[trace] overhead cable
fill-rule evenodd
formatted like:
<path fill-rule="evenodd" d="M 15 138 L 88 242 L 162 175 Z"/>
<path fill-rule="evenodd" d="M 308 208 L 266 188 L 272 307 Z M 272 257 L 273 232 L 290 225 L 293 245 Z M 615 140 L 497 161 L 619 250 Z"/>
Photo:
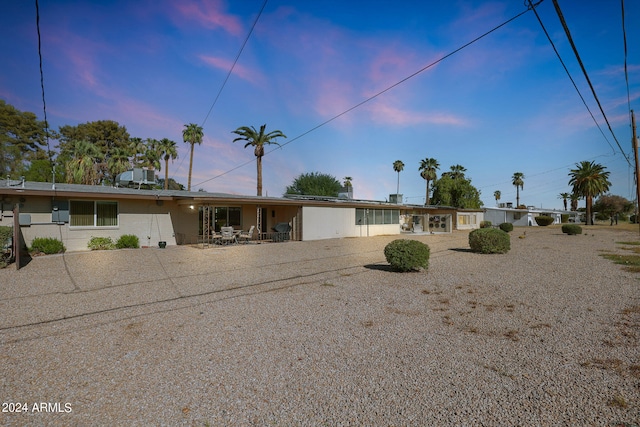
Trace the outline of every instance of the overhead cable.
<path fill-rule="evenodd" d="M 50 163 L 53 164 L 52 153 L 50 147 L 49 136 L 49 128 L 47 118 L 46 110 L 45 91 L 44 86 L 43 67 L 42 62 L 41 43 L 40 26 L 40 22 L 39 7 L 38 0 L 35 1 L 36 13 L 36 24 L 38 40 L 38 48 L 39 64 L 40 78 L 42 97 L 45 129 L 45 133 L 47 149 L 47 153 Z"/>
<path fill-rule="evenodd" d="M 631 164 L 630 160 L 622 148 L 614 133 L 594 88 L 589 77 L 585 67 L 581 59 L 574 42 L 564 17 L 557 0 L 552 0 L 556 11 L 563 27 L 570 44 L 582 71 L 592 92 L 593 96 L 614 139 L 621 152 L 629 164 L 630 166 Z"/>
<path fill-rule="evenodd" d="M 533 9 L 544 0 L 541 0 L 534 4 L 529 1 L 530 7 L 518 14 L 465 44 L 451 52 L 443 56 L 420 69 L 390 86 L 365 99 L 357 104 L 302 133 L 275 148 L 265 152 L 264 155 L 269 154 L 276 150 L 292 143 L 320 128 L 349 113 L 354 110 L 371 101 L 420 74 L 476 42 L 506 25 L 523 15 L 531 9 Z M 193 185 L 200 185 L 228 174 L 253 162 L 253 159 L 206 180 Z"/>

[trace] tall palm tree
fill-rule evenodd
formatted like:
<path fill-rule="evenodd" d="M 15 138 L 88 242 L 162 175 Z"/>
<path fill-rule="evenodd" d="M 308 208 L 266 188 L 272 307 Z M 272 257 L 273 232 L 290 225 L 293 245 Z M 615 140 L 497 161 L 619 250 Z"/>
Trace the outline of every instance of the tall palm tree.
<path fill-rule="evenodd" d="M 426 189 L 425 206 L 429 205 L 429 183 L 437 178 L 437 170 L 439 169 L 440 165 L 436 159 L 432 158 L 426 158 L 420 161 L 419 171 L 421 171 L 420 175 L 426 182 Z"/>
<path fill-rule="evenodd" d="M 577 211 L 578 207 L 578 203 L 581 196 L 574 191 L 574 192 L 571 193 L 570 197 L 571 207 L 571 211 Z"/>
<path fill-rule="evenodd" d="M 501 191 L 497 190 L 495 191 L 494 192 L 494 197 L 496 201 L 496 205 L 498 205 L 498 203 L 501 197 Z"/>
<path fill-rule="evenodd" d="M 396 160 L 395 162 L 394 160 L 393 167 L 394 171 L 398 173 L 397 184 L 397 189 L 396 194 L 399 194 L 399 183 L 400 173 L 404 168 L 405 165 L 404 164 L 401 160 Z"/>
<path fill-rule="evenodd" d="M 191 181 L 192 175 L 193 159 L 194 145 L 196 144 L 200 145 L 204 136 L 203 132 L 203 128 L 193 123 L 187 124 L 189 125 L 184 124 L 183 135 L 183 142 L 190 144 L 190 159 L 188 177 L 188 186 L 187 191 L 191 191 Z"/>
<path fill-rule="evenodd" d="M 515 172 L 512 177 L 512 185 L 516 186 L 517 194 L 516 208 L 520 206 L 520 202 L 519 193 L 520 189 L 523 189 L 524 181 L 524 174 L 520 172 Z"/>
<path fill-rule="evenodd" d="M 571 195 L 570 193 L 564 192 L 559 194 L 559 198 L 563 199 L 564 210 L 567 211 L 567 202 L 569 198 L 570 200 Z"/>
<path fill-rule="evenodd" d="M 145 142 L 145 149 L 143 154 L 140 159 L 140 165 L 147 168 L 152 169 L 160 170 L 161 166 L 160 162 L 161 154 L 159 147 L 159 141 L 152 138 L 148 138 Z"/>
<path fill-rule="evenodd" d="M 78 140 L 73 142 L 70 148 L 70 153 L 71 159 L 65 164 L 67 181 L 69 183 L 93 185 L 97 184 L 98 179 L 96 166 L 97 162 L 101 160 L 101 151 L 96 145 L 84 140 Z"/>
<path fill-rule="evenodd" d="M 257 196 L 262 196 L 262 158 L 264 155 L 264 145 L 272 144 L 279 145 L 275 140 L 277 137 L 287 138 L 279 129 L 265 134 L 266 124 L 263 124 L 258 132 L 253 126 L 249 127 L 245 126 L 237 128 L 237 129 L 231 132 L 240 136 L 232 141 L 235 142 L 240 140 L 247 141 L 244 147 L 253 146 L 256 158 L 257 172 Z"/>
<path fill-rule="evenodd" d="M 165 169 L 164 190 L 168 189 L 169 178 L 168 173 L 168 167 L 169 159 L 174 160 L 178 158 L 177 143 L 167 138 L 163 138 L 163 139 L 159 141 L 158 148 L 161 156 L 165 162 Z"/>
<path fill-rule="evenodd" d="M 353 178 L 349 176 L 347 176 L 343 178 L 344 187 L 345 187 L 348 192 L 351 187 L 352 189 L 352 182 Z"/>
<path fill-rule="evenodd" d="M 570 178 L 569 183 L 573 188 L 573 192 L 586 199 L 586 225 L 593 225 L 593 220 L 591 213 L 593 198 L 608 191 L 611 184 L 608 179 L 610 172 L 605 170 L 605 167 L 592 161 L 583 161 L 576 164 L 576 169 L 571 169 L 569 174 Z"/>

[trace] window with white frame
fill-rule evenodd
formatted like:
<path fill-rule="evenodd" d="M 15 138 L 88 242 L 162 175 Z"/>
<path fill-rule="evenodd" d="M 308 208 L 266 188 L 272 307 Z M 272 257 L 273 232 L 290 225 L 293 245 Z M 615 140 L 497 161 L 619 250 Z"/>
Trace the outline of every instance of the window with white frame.
<path fill-rule="evenodd" d="M 73 227 L 118 227 L 118 202 L 114 201 L 97 201 L 75 200 L 71 200 L 69 205 L 70 211 L 69 225 Z"/>
<path fill-rule="evenodd" d="M 459 225 L 471 225 L 476 224 L 476 214 L 460 214 L 458 217 L 458 221 Z"/>
<path fill-rule="evenodd" d="M 356 211 L 356 225 L 363 225 L 367 224 L 372 225 L 395 224 L 399 224 L 399 210 L 389 209 L 362 209 L 358 208 Z"/>

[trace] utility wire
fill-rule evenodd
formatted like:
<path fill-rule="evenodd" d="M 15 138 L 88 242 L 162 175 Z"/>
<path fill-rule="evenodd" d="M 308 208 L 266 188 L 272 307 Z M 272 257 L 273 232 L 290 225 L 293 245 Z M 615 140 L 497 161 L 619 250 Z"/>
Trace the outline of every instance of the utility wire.
<path fill-rule="evenodd" d="M 595 100 L 614 139 L 621 152 L 629 164 L 631 165 L 629 158 L 622 148 L 613 131 L 590 79 L 572 38 L 571 34 L 561 10 L 557 0 L 552 0 L 557 13 L 576 58 L 591 90 Z"/>
<path fill-rule="evenodd" d="M 51 165 L 53 165 L 52 153 L 51 152 L 49 138 L 49 129 L 46 110 L 46 106 L 45 95 L 42 59 L 41 46 L 40 22 L 39 7 L 38 0 L 35 1 L 36 13 L 36 24 L 38 40 L 38 49 L 39 63 L 40 79 L 42 96 L 44 119 L 45 129 L 45 133 L 47 148 L 47 154 Z"/>
<path fill-rule="evenodd" d="M 621 0 L 621 15 L 623 39 L 624 51 L 624 71 L 626 84 L 628 105 L 630 121 L 631 123 L 631 111 L 630 94 L 628 74 L 627 63 L 628 50 L 627 49 L 627 42 L 625 24 L 625 17 L 624 0 Z"/>
<path fill-rule="evenodd" d="M 575 89 L 594 122 L 597 127 L 600 131 L 603 137 L 611 148 L 614 154 L 616 153 L 615 148 L 611 144 L 596 119 L 586 102 L 577 85 L 570 73 L 562 58 L 549 34 L 546 28 L 542 22 L 540 17 L 535 9 L 534 10 L 535 15 L 541 27 L 558 58 L 565 71 L 567 75 L 571 81 Z M 530 4 L 531 1 L 532 0 L 528 0 Z"/>
<path fill-rule="evenodd" d="M 320 128 L 349 113 L 354 110 L 371 101 L 420 74 L 460 51 L 476 42 L 506 25 L 523 15 L 540 4 L 544 0 L 541 0 L 534 4 L 529 0 L 530 6 L 525 10 L 472 40 L 451 52 L 443 56 L 415 72 L 377 93 L 323 122 L 291 139 L 275 148 L 265 152 L 264 155 L 269 154 L 276 150 L 292 143 Z M 228 174 L 255 161 L 249 160 L 231 169 L 206 180 L 200 182 L 194 185 L 200 185 Z"/>
<path fill-rule="evenodd" d="M 244 49 L 258 22 L 258 21 L 267 5 L 268 0 L 265 0 L 249 31 L 240 48 L 235 58 L 233 63 L 228 72 L 221 86 L 218 91 L 210 108 L 200 126 L 203 127 L 210 115 L 230 77 Z M 184 160 L 184 156 L 172 176 L 173 177 L 181 167 Z"/>

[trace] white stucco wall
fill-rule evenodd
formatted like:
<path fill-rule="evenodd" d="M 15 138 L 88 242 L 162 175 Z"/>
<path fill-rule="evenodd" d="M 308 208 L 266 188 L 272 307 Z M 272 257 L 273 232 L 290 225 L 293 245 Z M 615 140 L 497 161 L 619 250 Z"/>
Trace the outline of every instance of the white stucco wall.
<path fill-rule="evenodd" d="M 302 207 L 302 218 L 303 227 L 302 238 L 304 241 L 334 238 L 353 237 L 361 237 L 381 235 L 389 235 L 400 234 L 400 224 L 396 224 L 364 225 L 360 226 L 355 224 L 355 208 L 321 207 Z"/>

